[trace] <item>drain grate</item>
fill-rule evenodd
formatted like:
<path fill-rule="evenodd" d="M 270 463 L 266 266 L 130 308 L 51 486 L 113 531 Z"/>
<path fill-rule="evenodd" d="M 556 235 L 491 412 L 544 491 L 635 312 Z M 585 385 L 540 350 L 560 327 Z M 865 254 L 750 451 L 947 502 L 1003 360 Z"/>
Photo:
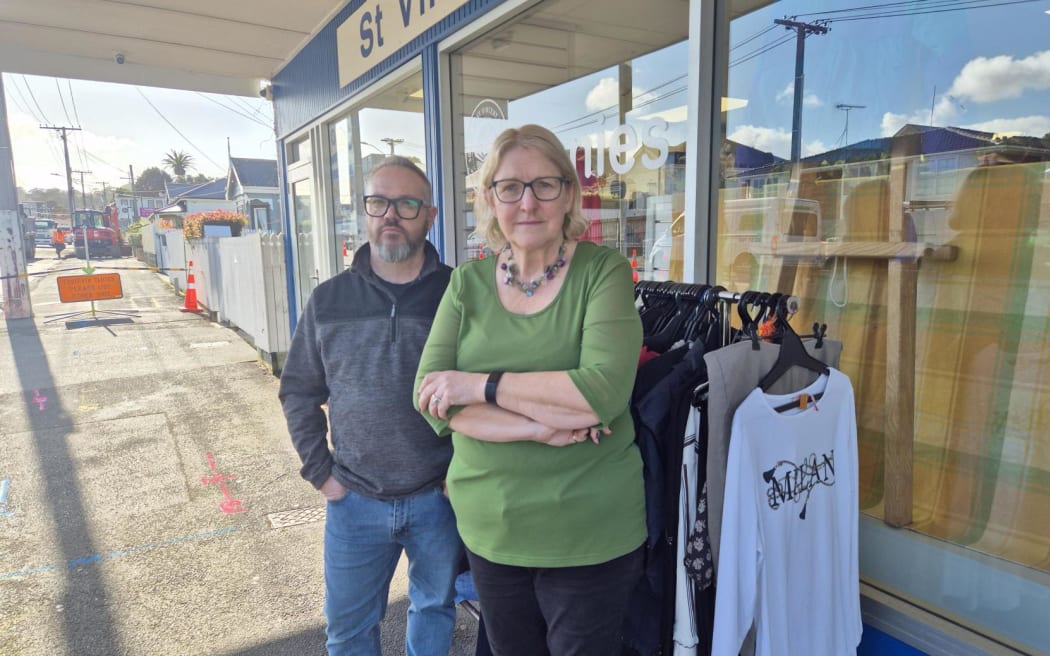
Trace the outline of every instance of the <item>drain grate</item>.
<path fill-rule="evenodd" d="M 281 528 L 308 523 L 324 520 L 326 513 L 326 507 L 323 505 L 268 514 L 267 517 L 271 524 L 272 528 Z"/>

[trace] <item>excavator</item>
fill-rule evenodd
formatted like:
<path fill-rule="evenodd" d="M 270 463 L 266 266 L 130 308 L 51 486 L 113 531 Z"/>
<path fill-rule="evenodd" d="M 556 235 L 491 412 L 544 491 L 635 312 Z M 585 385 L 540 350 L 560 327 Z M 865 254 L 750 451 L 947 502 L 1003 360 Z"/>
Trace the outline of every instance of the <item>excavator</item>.
<path fill-rule="evenodd" d="M 72 220 L 74 253 L 77 258 L 84 259 L 88 256 L 93 258 L 110 257 L 119 257 L 132 254 L 131 248 L 124 240 L 120 230 L 117 206 L 112 202 L 102 210 L 86 209 L 74 210 Z"/>

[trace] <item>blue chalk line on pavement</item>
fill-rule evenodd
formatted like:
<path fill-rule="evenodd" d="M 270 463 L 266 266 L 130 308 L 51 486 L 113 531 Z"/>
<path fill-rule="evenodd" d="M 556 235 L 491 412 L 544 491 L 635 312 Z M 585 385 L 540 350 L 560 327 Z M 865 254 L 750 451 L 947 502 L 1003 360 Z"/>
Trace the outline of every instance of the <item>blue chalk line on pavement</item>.
<path fill-rule="evenodd" d="M 229 527 L 223 529 L 188 535 L 126 548 L 108 552 L 91 554 L 72 559 L 64 564 L 57 563 L 28 568 L 12 572 L 0 573 L 0 580 L 19 577 L 44 572 L 65 569 L 73 569 L 79 566 L 100 562 L 104 560 L 113 559 L 123 556 L 148 551 L 166 546 L 210 538 L 227 536 L 237 531 L 237 527 Z"/>

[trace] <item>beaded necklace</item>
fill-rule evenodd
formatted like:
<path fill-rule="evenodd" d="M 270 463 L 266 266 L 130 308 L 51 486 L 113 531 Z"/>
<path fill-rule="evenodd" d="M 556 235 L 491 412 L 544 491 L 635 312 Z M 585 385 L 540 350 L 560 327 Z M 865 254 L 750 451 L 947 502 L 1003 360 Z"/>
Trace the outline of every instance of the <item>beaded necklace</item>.
<path fill-rule="evenodd" d="M 566 263 L 564 256 L 567 243 L 563 240 L 560 245 L 555 262 L 545 267 L 544 272 L 531 281 L 524 282 L 519 279 L 517 266 L 513 260 L 513 252 L 509 245 L 505 246 L 503 250 L 507 253 L 507 261 L 499 264 L 500 268 L 504 273 L 504 284 L 516 286 L 527 297 L 531 297 L 539 286 L 545 281 L 553 280 L 557 273 Z"/>

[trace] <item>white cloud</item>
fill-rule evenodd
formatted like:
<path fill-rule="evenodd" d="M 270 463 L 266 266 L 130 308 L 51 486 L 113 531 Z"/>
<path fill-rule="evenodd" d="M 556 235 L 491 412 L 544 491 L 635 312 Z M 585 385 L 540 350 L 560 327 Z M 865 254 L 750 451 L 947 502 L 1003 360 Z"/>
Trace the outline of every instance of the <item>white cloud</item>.
<path fill-rule="evenodd" d="M 618 105 L 619 90 L 619 84 L 616 79 L 609 77 L 605 77 L 600 80 L 595 87 L 588 92 L 585 102 L 586 108 L 591 111 L 599 111 L 610 107 L 614 107 Z"/>
<path fill-rule="evenodd" d="M 1027 90 L 1038 90 L 1050 88 L 1050 49 L 1021 59 L 1015 59 L 1007 55 L 991 57 L 978 57 L 965 64 L 953 83 L 948 93 L 980 103 L 986 103 L 1020 96 Z"/>
<path fill-rule="evenodd" d="M 790 158 L 792 136 L 790 131 L 778 128 L 771 128 L 749 125 L 743 125 L 734 130 L 728 137 L 732 141 L 763 151 L 770 152 L 785 159 Z M 826 151 L 828 147 L 818 140 L 809 143 L 803 142 L 802 149 L 803 155 L 806 156 Z"/>
<path fill-rule="evenodd" d="M 65 166 L 62 142 L 57 131 L 41 129 L 38 122 L 28 115 L 17 110 L 9 114 L 9 128 L 11 136 L 17 185 L 25 189 L 38 188 L 65 188 Z M 95 180 L 119 178 L 121 174 L 118 170 L 101 162 L 128 162 L 128 154 L 136 152 L 137 146 L 133 139 L 122 137 L 99 135 L 87 129 L 67 132 L 71 169 L 92 171 L 91 175 L 85 176 L 85 187 L 90 191 L 98 186 Z M 79 176 L 74 174 L 74 188 L 80 192 Z M 90 155 L 85 162 L 82 151 Z"/>
<path fill-rule="evenodd" d="M 920 109 L 908 114 L 888 112 L 884 113 L 881 122 L 881 136 L 886 137 L 892 136 L 906 124 L 925 125 L 931 125 L 931 115 L 929 109 Z M 955 99 L 951 98 L 946 95 L 939 98 L 935 103 L 932 118 L 932 125 L 942 126 L 955 123 L 962 108 Z"/>
<path fill-rule="evenodd" d="M 617 107 L 619 102 L 619 83 L 614 77 L 604 77 L 588 93 L 585 100 L 585 106 L 590 111 L 600 111 Z M 632 87 L 633 107 L 637 107 L 653 98 L 652 94 L 644 93 L 637 87 Z"/>
<path fill-rule="evenodd" d="M 966 128 L 994 133 L 1009 136 L 1019 135 L 1036 136 L 1041 136 L 1050 132 L 1050 116 L 1034 116 L 1007 118 L 1000 118 L 965 126 Z"/>
<path fill-rule="evenodd" d="M 784 89 L 777 94 L 775 98 L 776 102 L 781 103 L 793 102 L 794 94 L 794 82 L 787 85 Z M 810 92 L 803 95 L 803 106 L 812 108 L 825 106 L 825 102 L 814 93 Z"/>
<path fill-rule="evenodd" d="M 815 140 L 808 143 L 803 143 L 802 152 L 803 157 L 809 156 L 825 152 L 830 149 L 821 140 Z"/>

